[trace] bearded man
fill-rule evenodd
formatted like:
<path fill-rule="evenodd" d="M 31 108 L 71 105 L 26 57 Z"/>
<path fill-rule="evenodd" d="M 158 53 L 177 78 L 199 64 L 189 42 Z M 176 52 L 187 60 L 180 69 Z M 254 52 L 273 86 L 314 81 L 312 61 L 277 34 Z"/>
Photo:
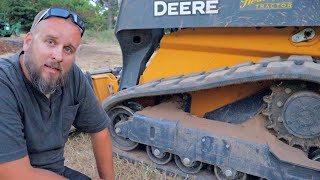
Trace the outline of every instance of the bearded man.
<path fill-rule="evenodd" d="M 109 119 L 96 98 L 93 91 L 81 70 L 75 64 L 75 54 L 85 30 L 84 23 L 79 15 L 62 8 L 50 8 L 40 12 L 35 18 L 30 31 L 24 39 L 23 50 L 10 57 L 0 59 L 0 179 L 90 179 L 88 176 L 64 166 L 64 147 L 68 137 L 70 126 L 74 125 L 79 130 L 90 134 L 93 149 L 100 178 L 105 179 L 114 179 L 112 156 L 112 148 L 108 131 L 106 127 Z"/>

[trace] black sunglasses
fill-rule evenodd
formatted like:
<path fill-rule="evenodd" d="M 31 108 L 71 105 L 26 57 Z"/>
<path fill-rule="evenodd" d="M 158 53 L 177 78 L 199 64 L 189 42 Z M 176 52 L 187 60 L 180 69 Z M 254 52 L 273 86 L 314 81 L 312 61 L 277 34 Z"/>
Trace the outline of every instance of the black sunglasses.
<path fill-rule="evenodd" d="M 35 24 L 35 26 L 42 20 L 44 20 L 50 17 L 58 17 L 66 19 L 70 17 L 70 15 L 73 19 L 73 21 L 81 30 L 81 38 L 83 35 L 85 30 L 85 26 L 84 22 L 81 18 L 81 17 L 74 13 L 65 9 L 61 8 L 50 8 L 44 12 L 39 19 Z"/>

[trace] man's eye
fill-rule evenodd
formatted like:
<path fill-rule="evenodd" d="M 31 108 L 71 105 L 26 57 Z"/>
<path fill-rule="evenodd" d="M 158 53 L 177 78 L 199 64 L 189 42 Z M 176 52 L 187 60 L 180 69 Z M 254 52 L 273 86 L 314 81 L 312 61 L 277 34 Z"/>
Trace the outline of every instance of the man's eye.
<path fill-rule="evenodd" d="M 54 45 L 54 41 L 50 39 L 46 41 L 48 42 L 47 43 L 50 45 Z"/>
<path fill-rule="evenodd" d="M 65 47 L 64 50 L 66 53 L 70 54 L 72 51 L 73 50 L 69 47 Z"/>

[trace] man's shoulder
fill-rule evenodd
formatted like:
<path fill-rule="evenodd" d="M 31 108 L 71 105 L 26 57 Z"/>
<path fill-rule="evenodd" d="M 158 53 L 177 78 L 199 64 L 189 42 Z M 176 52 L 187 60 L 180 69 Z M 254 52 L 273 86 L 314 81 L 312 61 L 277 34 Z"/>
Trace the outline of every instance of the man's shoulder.
<path fill-rule="evenodd" d="M 73 74 L 79 76 L 79 73 L 82 72 L 80 68 L 77 64 L 73 63 L 73 64 L 71 68 L 71 72 L 72 70 Z"/>
<path fill-rule="evenodd" d="M 92 78 L 88 76 L 75 64 L 74 63 L 70 70 L 70 75 L 64 87 L 64 89 L 76 95 L 76 97 L 81 99 L 87 95 L 87 91 L 91 89 L 91 86 L 89 82 L 88 83 L 88 78 Z"/>
<path fill-rule="evenodd" d="M 16 68 L 17 63 L 19 63 L 18 57 L 19 59 L 19 53 L 15 53 L 17 54 L 14 54 L 10 56 L 0 58 L 0 68 L 3 70 L 5 70 L 9 68 Z"/>
<path fill-rule="evenodd" d="M 19 55 L 18 53 L 11 56 L 0 58 L 0 77 L 1 81 L 5 81 L 9 79 L 16 78 L 18 75 L 18 71 L 17 73 L 19 66 L 19 61 L 18 59 Z"/>
<path fill-rule="evenodd" d="M 6 68 L 4 69 L 14 67 L 14 60 L 12 56 L 8 56 L 10 57 L 4 57 L 0 58 L 0 67 L 1 69 Z"/>
<path fill-rule="evenodd" d="M 67 88 L 72 88 L 70 89 L 78 91 L 80 87 L 80 91 L 81 90 L 81 86 L 83 79 L 82 81 L 83 77 L 83 74 L 80 68 L 75 64 L 74 63 L 70 69 L 67 83 L 65 84 Z"/>
<path fill-rule="evenodd" d="M 85 74 L 79 66 L 74 63 L 70 71 L 71 71 L 72 81 L 75 83 L 81 83 L 82 85 L 83 81 L 84 80 L 87 78 Z"/>

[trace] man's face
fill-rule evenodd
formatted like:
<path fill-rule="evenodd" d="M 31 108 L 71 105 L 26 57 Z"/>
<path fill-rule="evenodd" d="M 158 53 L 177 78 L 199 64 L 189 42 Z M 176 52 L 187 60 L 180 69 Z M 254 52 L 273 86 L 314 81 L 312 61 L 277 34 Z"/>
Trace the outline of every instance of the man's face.
<path fill-rule="evenodd" d="M 24 58 L 24 63 L 22 63 L 27 71 L 27 77 L 42 93 L 47 94 L 54 92 L 56 88 L 63 85 L 63 81 L 67 78 L 68 73 L 75 60 L 75 56 L 76 50 L 80 44 L 81 36 L 80 30 L 76 25 L 69 21 L 61 18 L 52 17 L 39 22 L 34 32 L 28 33 L 25 39 L 23 49 L 25 53 Z"/>

